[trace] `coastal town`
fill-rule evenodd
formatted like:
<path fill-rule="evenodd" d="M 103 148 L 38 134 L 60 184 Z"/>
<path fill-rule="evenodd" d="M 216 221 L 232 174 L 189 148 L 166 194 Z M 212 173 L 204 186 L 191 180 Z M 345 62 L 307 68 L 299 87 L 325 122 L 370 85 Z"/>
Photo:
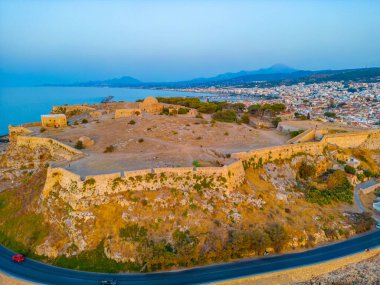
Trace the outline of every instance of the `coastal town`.
<path fill-rule="evenodd" d="M 192 92 L 207 93 L 214 94 L 203 96 L 205 100 L 214 101 L 224 100 L 228 102 L 241 102 L 248 106 L 256 104 L 275 103 L 283 103 L 288 107 L 288 111 L 294 115 L 301 118 L 309 118 L 324 122 L 331 122 L 368 129 L 376 129 L 380 128 L 380 83 L 356 83 L 326 82 L 324 83 L 307 84 L 301 83 L 289 86 L 285 85 L 264 88 L 260 87 L 245 88 L 233 87 L 228 87 L 218 88 L 214 87 L 204 88 L 194 88 L 182 89 L 182 91 Z"/>

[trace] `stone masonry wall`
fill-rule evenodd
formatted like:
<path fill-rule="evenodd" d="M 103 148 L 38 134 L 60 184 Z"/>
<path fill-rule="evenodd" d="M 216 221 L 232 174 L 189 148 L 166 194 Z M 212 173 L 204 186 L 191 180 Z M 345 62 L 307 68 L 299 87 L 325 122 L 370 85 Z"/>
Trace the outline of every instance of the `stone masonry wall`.
<path fill-rule="evenodd" d="M 67 160 L 73 160 L 73 158 L 78 156 L 82 156 L 83 154 L 82 152 L 74 148 L 53 139 L 47 138 L 36 137 L 26 136 L 17 136 L 16 143 L 19 146 L 26 146 L 31 148 L 32 149 L 37 148 L 35 147 L 42 146 L 47 147 L 50 151 L 52 155 L 57 154 L 58 154 Z"/>
<path fill-rule="evenodd" d="M 49 168 L 43 192 L 41 197 L 45 198 L 53 191 L 55 186 L 59 185 L 69 191 L 60 191 L 59 196 L 66 202 L 68 202 L 73 209 L 88 206 L 88 203 L 95 203 L 101 204 L 107 201 L 107 196 L 130 190 L 137 191 L 154 191 L 162 189 L 163 187 L 174 188 L 185 190 L 194 188 L 200 191 L 216 189 L 221 189 L 228 192 L 242 184 L 245 178 L 244 170 L 240 161 L 224 167 L 186 168 L 166 168 L 132 171 L 127 171 L 122 174 L 118 173 L 88 176 L 83 179 L 80 176 L 62 168 Z"/>
<path fill-rule="evenodd" d="M 106 196 L 129 190 L 137 191 L 158 190 L 164 187 L 183 189 L 195 188 L 200 190 L 205 189 L 221 189 L 227 193 L 242 184 L 245 179 L 245 168 L 252 167 L 259 167 L 265 162 L 280 159 L 287 159 L 299 154 L 306 153 L 310 155 L 322 155 L 326 146 L 332 144 L 343 148 L 352 147 L 360 147 L 373 149 L 379 148 L 380 140 L 380 131 L 343 134 L 334 134 L 325 136 L 320 142 L 309 142 L 266 148 L 231 154 L 238 161 L 222 167 L 206 167 L 194 168 L 190 167 L 178 168 L 157 168 L 132 171 L 127 171 L 119 173 L 88 176 L 83 179 L 78 175 L 61 168 L 49 168 L 46 182 L 43 193 L 44 196 L 48 195 L 57 183 L 64 188 L 70 190 L 59 194 L 67 201 L 71 201 L 73 209 L 80 206 L 81 201 L 89 201 L 82 198 L 96 198 L 99 203 L 104 202 Z M 18 144 L 26 144 L 32 147 L 39 144 L 64 146 L 76 155 L 79 151 L 52 140 L 44 138 L 20 137 L 16 140 Z"/>

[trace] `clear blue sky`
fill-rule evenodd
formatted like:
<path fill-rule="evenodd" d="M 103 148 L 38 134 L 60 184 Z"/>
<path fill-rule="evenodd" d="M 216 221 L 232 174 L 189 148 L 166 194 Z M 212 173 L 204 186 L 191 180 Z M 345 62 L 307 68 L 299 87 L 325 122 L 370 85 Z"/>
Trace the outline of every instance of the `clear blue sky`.
<path fill-rule="evenodd" d="M 38 1 L 0 0 L 0 78 L 3 83 L 42 83 L 67 82 L 103 79 L 129 75 L 144 81 L 161 81 L 180 80 L 232 71 L 251 70 L 279 63 L 302 69 L 332 69 L 380 66 L 380 1 L 374 0 L 302 0 L 264 0 L 238 1 L 209 0 L 177 1 L 173 0 L 95 1 L 54 0 Z"/>

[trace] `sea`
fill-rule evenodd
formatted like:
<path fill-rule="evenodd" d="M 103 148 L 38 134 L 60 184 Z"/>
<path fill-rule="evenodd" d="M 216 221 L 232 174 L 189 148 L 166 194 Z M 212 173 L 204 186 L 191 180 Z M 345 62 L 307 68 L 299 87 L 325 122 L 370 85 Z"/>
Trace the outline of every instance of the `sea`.
<path fill-rule="evenodd" d="M 113 101 L 128 101 L 133 102 L 139 99 L 143 99 L 148 96 L 159 97 L 176 97 L 178 96 L 193 97 L 207 96 L 212 94 L 161 90 L 143 89 L 119 88 L 97 87 L 16 87 L 0 88 L 0 136 L 8 134 L 8 125 L 19 125 L 24 123 L 40 121 L 40 115 L 49 113 L 54 105 L 94 103 L 99 103 L 108 96 L 114 96 Z"/>

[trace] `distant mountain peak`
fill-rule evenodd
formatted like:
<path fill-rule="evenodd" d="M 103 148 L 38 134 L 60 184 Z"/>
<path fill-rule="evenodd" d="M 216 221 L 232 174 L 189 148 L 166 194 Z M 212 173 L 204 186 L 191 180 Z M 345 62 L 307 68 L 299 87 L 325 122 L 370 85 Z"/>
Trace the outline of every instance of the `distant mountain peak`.
<path fill-rule="evenodd" d="M 263 68 L 256 71 L 254 72 L 257 74 L 263 74 L 282 73 L 290 73 L 298 71 L 298 70 L 288 66 L 287 65 L 278 63 L 279 64 L 275 64 L 267 68 Z"/>

